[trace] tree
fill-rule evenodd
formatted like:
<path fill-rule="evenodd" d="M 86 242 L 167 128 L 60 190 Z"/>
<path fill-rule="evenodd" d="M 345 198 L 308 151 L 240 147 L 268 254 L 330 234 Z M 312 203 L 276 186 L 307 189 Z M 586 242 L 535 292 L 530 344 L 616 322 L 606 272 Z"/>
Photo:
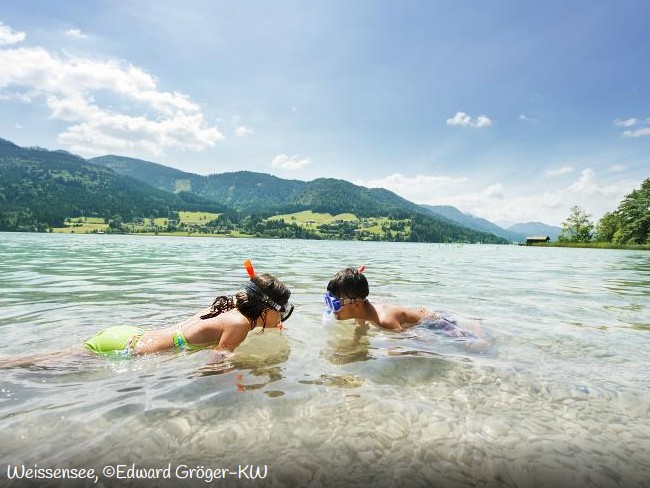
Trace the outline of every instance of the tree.
<path fill-rule="evenodd" d="M 585 242 L 593 240 L 594 225 L 591 219 L 591 215 L 587 214 L 580 206 L 576 205 L 571 208 L 570 214 L 562 224 L 562 230 L 558 238 L 560 242 Z"/>
<path fill-rule="evenodd" d="M 601 242 L 614 242 L 620 233 L 618 232 L 621 225 L 620 218 L 616 212 L 608 212 L 599 220 L 596 231 L 597 235 L 597 240 Z"/>
<path fill-rule="evenodd" d="M 122 227 L 123 223 L 123 218 L 119 215 L 115 215 L 109 220 L 108 225 L 109 223 L 109 228 L 114 229 L 119 229 Z"/>
<path fill-rule="evenodd" d="M 616 212 L 620 216 L 622 223 L 620 230 L 620 242 L 632 244 L 642 244 L 648 241 L 650 230 L 650 179 L 645 179 L 639 190 L 634 190 L 624 198 Z"/>
<path fill-rule="evenodd" d="M 650 178 L 642 182 L 640 190 L 634 190 L 623 199 L 615 211 L 605 214 L 598 224 L 598 237 L 600 241 L 612 242 L 620 244 L 642 244 L 650 242 Z"/>

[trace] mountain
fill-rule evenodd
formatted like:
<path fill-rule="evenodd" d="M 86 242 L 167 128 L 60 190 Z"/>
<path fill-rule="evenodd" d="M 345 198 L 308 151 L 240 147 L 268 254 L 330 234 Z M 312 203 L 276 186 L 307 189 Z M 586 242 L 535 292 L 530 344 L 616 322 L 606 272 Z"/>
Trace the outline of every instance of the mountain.
<path fill-rule="evenodd" d="M 304 187 L 304 181 L 282 179 L 268 174 L 242 171 L 204 176 L 185 172 L 156 163 L 132 158 L 111 155 L 88 159 L 92 163 L 108 167 L 119 173 L 149 183 L 157 188 L 173 192 L 183 190 L 214 200 L 245 213 L 271 211 L 287 207 Z"/>
<path fill-rule="evenodd" d="M 231 172 L 202 176 L 180 171 L 155 163 L 116 156 L 89 159 L 93 163 L 107 166 L 118 172 L 149 182 L 157 182 L 157 187 L 169 190 L 179 187 L 237 210 L 242 214 L 259 214 L 267 216 L 291 213 L 307 210 L 335 215 L 343 213 L 354 213 L 358 218 L 377 217 L 389 217 L 395 219 L 410 219 L 414 222 L 412 239 L 430 242 L 480 242 L 505 243 L 509 241 L 491 233 L 468 228 L 434 214 L 418 205 L 384 189 L 362 187 L 341 179 L 321 178 L 311 181 L 289 180 L 263 173 L 245 171 Z"/>
<path fill-rule="evenodd" d="M 109 167 L 117 172 L 146 182 L 158 188 L 170 191 L 185 190 L 215 201 L 244 213 L 288 213 L 311 209 L 316 212 L 336 214 L 350 212 L 360 217 L 423 212 L 419 206 L 385 189 L 371 189 L 355 185 L 344 180 L 325 178 L 320 178 L 310 182 L 284 179 L 268 174 L 245 171 L 231 172 L 202 176 L 184 172 L 152 162 L 117 156 L 106 156 L 90 159 L 89 162 Z"/>
<path fill-rule="evenodd" d="M 508 227 L 508 230 L 524 234 L 527 236 L 541 236 L 548 235 L 552 241 L 557 241 L 561 231 L 561 227 L 552 226 L 539 222 L 528 222 L 524 223 L 519 223 Z"/>
<path fill-rule="evenodd" d="M 421 205 L 426 209 L 434 213 L 461 225 L 478 231 L 487 232 L 503 238 L 513 242 L 520 242 L 525 241 L 526 235 L 520 232 L 505 229 L 485 219 L 472 216 L 464 213 L 452 206 L 441 206 Z"/>
<path fill-rule="evenodd" d="M 347 238 L 364 238 L 421 242 L 466 242 L 507 243 L 501 237 L 467 228 L 435 214 L 385 189 L 368 189 L 340 179 L 320 178 L 312 181 L 288 180 L 266 174 L 243 171 L 203 176 L 181 171 L 156 163 L 117 156 L 107 156 L 88 160 L 64 151 L 50 151 L 40 148 L 22 148 L 8 141 L 0 140 L 0 230 L 45 230 L 49 227 L 61 226 L 65 218 L 83 215 L 110 218 L 117 216 L 125 223 L 142 217 L 165 216 L 180 210 L 202 210 L 221 214 L 210 227 L 270 237 Z M 304 210 L 332 214 L 353 213 L 360 219 L 373 219 L 354 223 L 336 221 L 317 232 L 280 219 L 266 221 L 267 217 L 297 212 Z M 367 229 L 380 227 L 381 231 Z"/>
<path fill-rule="evenodd" d="M 0 230 L 44 230 L 51 226 L 61 226 L 67 217 L 83 215 L 110 218 L 118 215 L 124 220 L 153 215 L 167 216 L 170 211 L 187 210 L 199 210 L 217 212 L 230 212 L 224 206 L 186 192 L 176 194 L 158 189 L 130 177 L 118 174 L 109 168 L 93 164 L 80 157 L 64 151 L 49 151 L 38 147 L 24 148 L 0 138 Z"/>
<path fill-rule="evenodd" d="M 122 156 L 107 155 L 88 159 L 89 163 L 108 167 L 117 173 L 131 177 L 137 180 L 143 181 L 154 187 L 171 192 L 186 191 L 192 191 L 192 182 L 202 177 L 194 174 L 184 172 L 161 164 Z"/>

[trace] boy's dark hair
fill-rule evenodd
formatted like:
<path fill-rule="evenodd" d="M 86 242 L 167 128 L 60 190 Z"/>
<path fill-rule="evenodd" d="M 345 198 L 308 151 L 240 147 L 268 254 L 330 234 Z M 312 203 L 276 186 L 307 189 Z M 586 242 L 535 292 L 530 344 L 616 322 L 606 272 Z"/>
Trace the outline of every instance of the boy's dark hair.
<path fill-rule="evenodd" d="M 346 268 L 337 272 L 327 285 L 327 291 L 338 298 L 366 299 L 369 293 L 369 287 L 368 282 L 364 274 L 355 268 Z"/>

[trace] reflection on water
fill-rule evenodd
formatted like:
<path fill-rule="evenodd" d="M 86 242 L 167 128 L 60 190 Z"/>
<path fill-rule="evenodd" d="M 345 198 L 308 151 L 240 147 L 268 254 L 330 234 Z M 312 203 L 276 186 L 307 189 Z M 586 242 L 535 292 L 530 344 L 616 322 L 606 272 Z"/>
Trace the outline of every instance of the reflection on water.
<path fill-rule="evenodd" d="M 34 463 L 46 467 L 101 467 L 109 463 L 230 467 L 246 464 L 268 465 L 268 478 L 254 486 L 610 486 L 625 487 L 650 486 L 646 454 L 650 448 L 650 377 L 647 373 L 650 321 L 648 295 L 650 256 L 643 252 L 488 246 L 216 239 L 0 234 L 0 329 L 4 341 L 0 361 L 10 357 L 67 350 L 107 325 L 124 323 L 153 328 L 169 326 L 209 304 L 216 293 L 234 291 L 246 280 L 242 260 L 252 258 L 257 270 L 272 272 L 291 286 L 296 309 L 285 330 L 251 334 L 244 344 L 222 364 L 208 365 L 209 352 L 172 353 L 122 360 L 64 354 L 38 365 L 3 370 L 0 379 L 0 463 Z M 321 324 L 322 292 L 331 275 L 342 266 L 366 264 L 372 297 L 380 301 L 445 310 L 477 320 L 493 340 L 493 347 L 474 353 L 458 342 L 417 327 L 402 333 L 358 328 L 349 323 Z M 204 486 L 204 480 L 125 480 L 123 486 Z M 240 486 L 247 483 L 235 478 L 220 480 L 220 486 Z M 102 479 L 105 487 L 116 480 Z"/>
<path fill-rule="evenodd" d="M 642 296 L 650 295 L 650 257 L 645 255 L 646 253 L 639 253 L 639 256 L 630 255 L 625 259 L 612 265 L 612 277 L 606 277 L 607 289 L 614 293 L 623 295 Z M 632 273 L 626 273 L 626 271 L 632 271 Z"/>

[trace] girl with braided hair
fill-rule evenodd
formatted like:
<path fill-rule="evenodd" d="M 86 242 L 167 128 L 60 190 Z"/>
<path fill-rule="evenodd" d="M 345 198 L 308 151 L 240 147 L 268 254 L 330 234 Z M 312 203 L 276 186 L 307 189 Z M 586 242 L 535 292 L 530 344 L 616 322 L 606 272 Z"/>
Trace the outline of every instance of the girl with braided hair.
<path fill-rule="evenodd" d="M 84 342 L 83 347 L 97 354 L 126 357 L 135 356 L 177 349 L 194 350 L 210 348 L 215 350 L 211 362 L 217 361 L 244 341 L 250 331 L 259 326 L 263 329 L 270 328 L 282 328 L 282 323 L 288 319 L 293 310 L 293 305 L 289 303 L 291 292 L 281 281 L 269 274 L 256 274 L 249 260 L 245 262 L 250 279 L 244 290 L 229 296 L 218 296 L 209 308 L 186 319 L 173 327 L 159 330 L 145 329 L 135 326 L 121 325 L 109 327 L 100 331 L 96 335 Z M 0 362 L 0 367 L 30 366 L 53 355 L 25 358 Z"/>

